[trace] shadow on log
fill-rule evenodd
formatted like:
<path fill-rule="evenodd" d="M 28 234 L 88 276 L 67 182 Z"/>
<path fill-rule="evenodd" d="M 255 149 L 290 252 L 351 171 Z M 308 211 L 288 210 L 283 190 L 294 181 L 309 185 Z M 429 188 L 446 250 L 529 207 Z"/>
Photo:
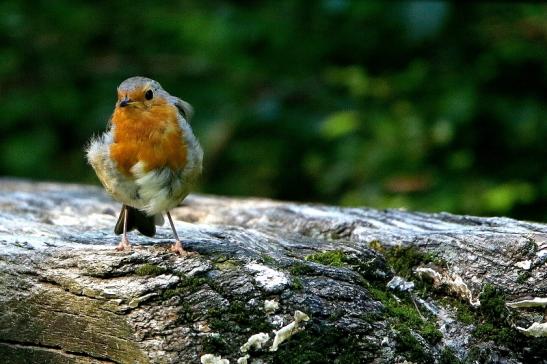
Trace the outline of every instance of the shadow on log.
<path fill-rule="evenodd" d="M 0 183 L 0 357 L 3 363 L 228 363 L 332 363 L 476 363 L 546 363 L 547 245 L 547 226 L 504 218 L 488 218 L 361 208 L 345 208 L 278 202 L 260 199 L 232 199 L 194 194 L 172 213 L 184 245 L 197 254 L 181 258 L 169 252 L 170 234 L 167 227 L 160 228 L 156 239 L 130 234 L 134 251 L 122 254 L 113 250 L 119 239 L 112 232 L 119 207 L 97 187 L 31 182 L 4 179 Z"/>

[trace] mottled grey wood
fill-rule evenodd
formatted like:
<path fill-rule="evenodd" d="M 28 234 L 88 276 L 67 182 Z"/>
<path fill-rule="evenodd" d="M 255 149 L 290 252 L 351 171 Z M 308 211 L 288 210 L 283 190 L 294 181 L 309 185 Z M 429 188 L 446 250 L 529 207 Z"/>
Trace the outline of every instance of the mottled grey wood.
<path fill-rule="evenodd" d="M 337 335 L 351 337 L 361 356 L 355 362 L 401 362 L 406 358 L 394 349 L 396 335 L 386 319 L 382 303 L 374 299 L 362 280 L 373 275 L 387 279 L 393 275 L 378 252 L 370 248 L 371 244 L 386 247 L 411 245 L 440 257 L 447 265 L 441 268 L 464 281 L 473 297 L 477 297 L 486 282 L 503 288 L 510 302 L 532 297 L 546 297 L 547 225 L 504 218 L 489 218 L 362 208 L 343 208 L 255 199 L 234 199 L 192 194 L 182 206 L 172 211 L 182 242 L 194 255 L 180 258 L 169 252 L 168 247 L 172 242 L 168 226 L 160 227 L 156 239 L 129 234 L 135 249 L 128 254 L 114 251 L 119 238 L 112 233 L 119 207 L 97 187 L 2 179 L 0 183 L 0 351 L 6 362 L 103 363 L 199 363 L 200 357 L 219 344 L 232 363 L 242 356 L 238 348 L 257 331 L 234 312 L 234 319 L 223 326 L 218 311 L 232 312 L 238 302 L 253 320 L 275 329 L 290 323 L 295 310 L 301 310 L 313 318 L 305 325 L 309 333 L 326 322 Z M 424 345 L 436 362 L 447 345 L 464 360 L 472 345 L 487 345 L 467 338 L 471 329 L 454 322 L 442 330 L 445 338 L 436 346 Z M 312 253 L 339 249 L 371 270 L 364 272 L 351 266 L 333 267 L 304 260 Z M 523 356 L 489 344 L 492 357 L 515 364 Z M 424 311 L 429 303 L 437 307 L 437 325 L 447 324 L 447 311 L 433 299 L 417 303 Z M 524 315 L 523 326 L 544 320 L 537 310 Z M 276 313 L 268 314 L 263 309 L 265 300 L 277 300 L 281 305 Z M 253 356 L 267 362 L 280 362 L 274 354 L 259 352 Z M 305 274 L 297 275 L 293 267 L 305 268 Z M 149 267 L 157 267 L 158 271 L 146 272 Z"/>

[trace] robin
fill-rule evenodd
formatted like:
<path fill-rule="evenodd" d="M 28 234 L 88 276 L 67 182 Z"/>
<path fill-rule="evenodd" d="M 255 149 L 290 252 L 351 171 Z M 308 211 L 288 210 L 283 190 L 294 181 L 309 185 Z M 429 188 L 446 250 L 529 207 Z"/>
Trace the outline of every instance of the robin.
<path fill-rule="evenodd" d="M 164 224 L 163 211 L 167 216 L 176 241 L 171 250 L 180 255 L 186 254 L 179 239 L 169 211 L 176 206 L 187 196 L 202 170 L 203 151 L 193 132 L 189 123 L 193 110 L 190 104 L 169 94 L 159 83 L 151 79 L 137 76 L 129 78 L 122 82 L 117 89 L 117 101 L 106 132 L 90 141 L 86 151 L 88 160 L 108 193 L 123 204 L 114 231 L 118 235 L 122 234 L 122 239 L 116 249 L 122 251 L 131 249 L 126 233 L 136 228 L 139 232 L 147 236 L 155 236 L 156 226 Z"/>

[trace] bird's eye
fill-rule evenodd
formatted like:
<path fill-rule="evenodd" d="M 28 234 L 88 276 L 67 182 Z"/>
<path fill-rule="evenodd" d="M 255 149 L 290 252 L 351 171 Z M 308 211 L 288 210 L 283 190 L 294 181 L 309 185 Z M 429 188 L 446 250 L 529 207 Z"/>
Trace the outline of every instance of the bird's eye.
<path fill-rule="evenodd" d="M 151 100 L 153 97 L 153 91 L 150 89 L 145 92 L 145 96 L 146 100 Z"/>

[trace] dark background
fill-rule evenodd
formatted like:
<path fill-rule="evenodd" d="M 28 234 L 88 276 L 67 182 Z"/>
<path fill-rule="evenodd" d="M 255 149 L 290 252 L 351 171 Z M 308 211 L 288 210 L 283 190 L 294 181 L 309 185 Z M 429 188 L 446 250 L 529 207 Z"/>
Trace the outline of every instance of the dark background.
<path fill-rule="evenodd" d="M 228 195 L 257 196 L 355 206 L 390 207 L 486 215 L 504 215 L 542 221 L 547 218 L 547 128 L 545 104 L 547 96 L 547 6 L 543 4 L 487 3 L 457 5 L 449 2 L 378 2 L 334 0 L 316 1 L 227 2 L 219 1 L 23 1 L 5 0 L 0 3 L 0 174 L 38 179 L 98 183 L 92 169 L 85 164 L 83 148 L 89 138 L 103 130 L 114 105 L 116 85 L 129 76 L 142 75 L 157 79 L 169 92 L 193 103 L 196 113 L 192 124 L 206 151 L 205 170 L 199 189 L 203 192 Z"/>

